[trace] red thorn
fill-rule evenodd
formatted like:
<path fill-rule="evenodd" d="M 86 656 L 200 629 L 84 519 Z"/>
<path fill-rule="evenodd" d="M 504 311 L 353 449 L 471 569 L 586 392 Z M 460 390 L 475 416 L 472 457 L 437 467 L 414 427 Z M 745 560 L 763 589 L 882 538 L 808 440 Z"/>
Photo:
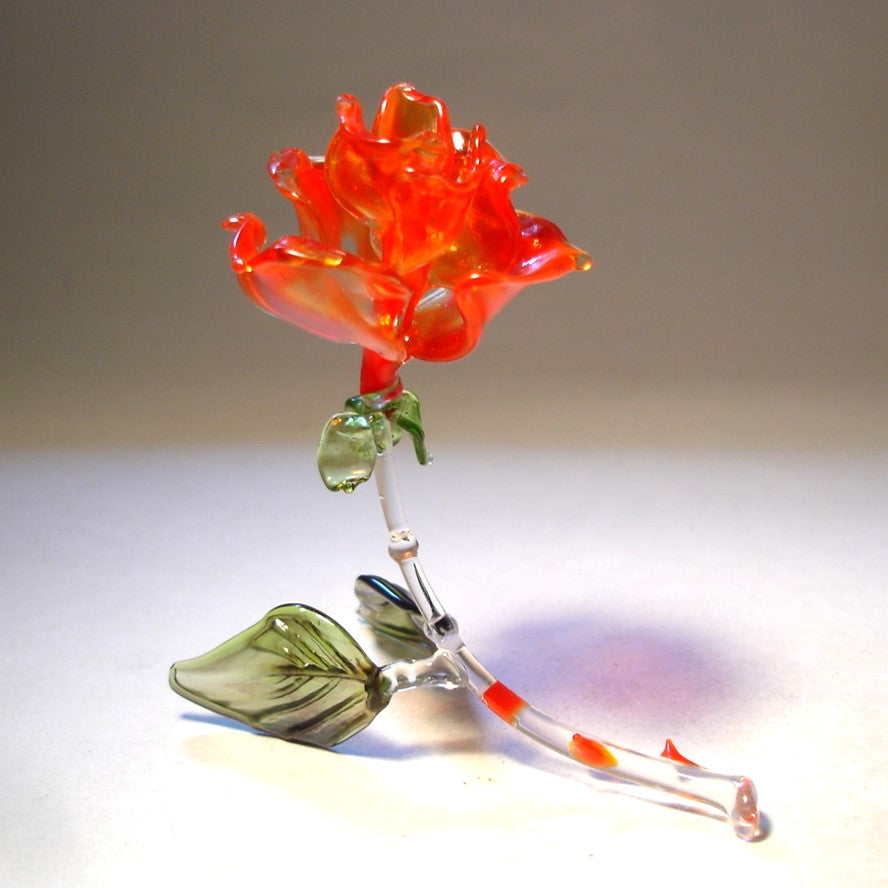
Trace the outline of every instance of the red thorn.
<path fill-rule="evenodd" d="M 665 758 L 684 764 L 696 767 L 701 766 L 682 755 L 678 750 L 671 739 L 666 739 L 664 748 L 660 755 Z"/>

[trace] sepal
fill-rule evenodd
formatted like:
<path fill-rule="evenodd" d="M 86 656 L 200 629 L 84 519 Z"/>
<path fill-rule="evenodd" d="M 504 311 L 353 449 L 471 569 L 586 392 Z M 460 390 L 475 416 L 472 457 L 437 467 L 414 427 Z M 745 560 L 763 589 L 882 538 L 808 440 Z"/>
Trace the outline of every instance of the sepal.
<path fill-rule="evenodd" d="M 431 462 L 431 457 L 425 446 L 425 435 L 422 423 L 419 397 L 415 393 L 404 389 L 397 382 L 396 395 L 390 390 L 355 396 L 346 401 L 345 409 L 364 415 L 382 411 L 391 423 L 392 440 L 396 445 L 399 441 L 404 430 L 411 436 L 418 461 L 422 466 Z"/>
<path fill-rule="evenodd" d="M 425 434 L 422 424 L 419 399 L 414 393 L 405 389 L 393 404 L 394 409 L 387 412 L 387 416 L 395 428 L 402 429 L 411 436 L 417 461 L 421 465 L 425 465 L 431 462 L 431 456 L 428 452 L 425 445 Z"/>
<path fill-rule="evenodd" d="M 386 417 L 380 412 L 375 411 L 362 414 L 351 411 L 337 414 L 330 419 L 324 428 L 318 448 L 318 468 L 325 486 L 332 491 L 341 490 L 350 494 L 360 484 L 368 480 L 372 473 L 378 453 L 386 447 Z"/>
<path fill-rule="evenodd" d="M 325 426 L 318 448 L 318 468 L 325 486 L 332 491 L 353 492 L 357 486 L 371 478 L 377 456 L 391 444 L 397 444 L 405 431 L 410 435 L 418 462 L 423 465 L 431 463 L 431 456 L 426 449 L 418 396 L 401 388 L 398 382 L 398 394 L 392 397 L 389 391 L 355 396 L 345 402 L 345 412 L 334 415 Z"/>

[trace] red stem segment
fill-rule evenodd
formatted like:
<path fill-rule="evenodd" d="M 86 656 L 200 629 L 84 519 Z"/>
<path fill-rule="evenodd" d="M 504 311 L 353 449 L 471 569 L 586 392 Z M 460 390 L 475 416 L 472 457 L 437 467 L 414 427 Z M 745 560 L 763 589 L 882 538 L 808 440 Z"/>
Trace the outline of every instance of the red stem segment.
<path fill-rule="evenodd" d="M 401 365 L 400 363 L 387 360 L 369 349 L 364 349 L 360 381 L 360 394 L 364 395 L 382 391 L 392 386 L 396 381 Z"/>

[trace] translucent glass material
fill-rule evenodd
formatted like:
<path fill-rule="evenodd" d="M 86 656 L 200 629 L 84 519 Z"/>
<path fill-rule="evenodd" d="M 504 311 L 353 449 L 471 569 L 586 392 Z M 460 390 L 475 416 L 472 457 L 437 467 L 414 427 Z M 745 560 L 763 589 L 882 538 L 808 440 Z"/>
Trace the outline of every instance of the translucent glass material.
<path fill-rule="evenodd" d="M 279 737 L 324 746 L 334 746 L 366 727 L 389 702 L 393 687 L 355 641 L 336 621 L 305 605 L 284 605 L 269 612 L 262 620 L 202 656 L 177 662 L 170 668 L 170 686 L 180 695 L 213 711 Z"/>
<path fill-rule="evenodd" d="M 510 193 L 526 180 L 520 168 L 506 161 L 486 140 L 485 128 L 453 129 L 445 104 L 404 83 L 389 88 L 369 129 L 356 98 L 342 95 L 338 103 L 339 127 L 322 159 L 291 148 L 272 155 L 267 168 L 278 190 L 292 203 L 300 231 L 266 246 L 263 222 L 248 213 L 229 218 L 231 264 L 245 293 L 265 310 L 322 338 L 358 344 L 364 349 L 359 394 L 326 424 L 318 450 L 318 467 L 327 488 L 349 492 L 374 476 L 388 535 L 388 553 L 401 571 L 405 587 L 365 574 L 357 579 L 359 613 L 377 633 L 427 656 L 377 667 L 339 623 L 305 605 L 287 605 L 203 656 L 173 664 L 169 682 L 179 694 L 209 709 L 286 739 L 332 747 L 367 726 L 395 692 L 416 688 L 469 689 L 489 711 L 536 742 L 608 777 L 657 789 L 723 817 L 743 840 L 761 835 L 756 790 L 749 778 L 707 771 L 680 753 L 668 739 L 660 756 L 640 753 L 554 720 L 490 673 L 463 641 L 457 622 L 439 600 L 419 559 L 419 543 L 406 517 L 394 461 L 394 445 L 407 432 L 419 463 L 429 463 L 418 398 L 401 387 L 398 370 L 410 358 L 441 362 L 463 357 L 477 345 L 485 324 L 525 286 L 591 267 L 589 255 L 570 245 L 553 222 L 513 209 Z"/>
<path fill-rule="evenodd" d="M 526 180 L 520 168 L 506 161 L 488 142 L 480 124 L 469 131 L 452 128 L 445 104 L 402 83 L 389 88 L 369 129 L 364 124 L 360 103 L 352 96 L 342 96 L 338 103 L 339 126 L 322 161 L 293 148 L 272 154 L 267 169 L 279 191 L 293 203 L 300 231 L 266 247 L 263 222 L 251 214 L 234 215 L 224 224 L 233 231 L 230 260 L 245 293 L 265 310 L 312 333 L 336 341 L 355 343 L 383 358 L 377 375 L 362 381 L 362 393 L 384 388 L 396 378 L 398 366 L 412 357 L 434 362 L 462 358 L 478 344 L 484 325 L 525 286 L 591 267 L 589 255 L 570 245 L 553 222 L 513 209 L 510 192 Z"/>
<path fill-rule="evenodd" d="M 377 633 L 420 648 L 434 650 L 434 646 L 424 634 L 421 628 L 421 617 L 418 608 L 406 591 L 399 586 L 378 576 L 364 575 L 358 577 L 355 586 L 355 594 L 359 602 L 358 613 Z"/>
<path fill-rule="evenodd" d="M 318 451 L 318 467 L 322 478 L 328 489 L 336 491 L 353 492 L 356 487 L 371 477 L 381 439 L 379 427 L 387 421 L 381 413 L 365 415 L 354 413 L 340 413 L 331 418 L 323 431 Z"/>
<path fill-rule="evenodd" d="M 318 448 L 318 467 L 323 481 L 330 490 L 351 493 L 357 486 L 370 478 L 378 455 L 384 448 L 397 443 L 405 430 L 410 435 L 419 464 L 427 464 L 431 458 L 426 449 L 418 397 L 398 385 L 385 390 L 351 398 L 345 404 L 347 412 L 336 414 L 326 423 Z"/>
<path fill-rule="evenodd" d="M 363 576 L 357 586 L 361 612 L 378 631 L 391 634 L 390 625 L 410 631 L 404 618 L 394 616 L 393 608 L 401 609 L 435 646 L 451 653 L 466 671 L 466 685 L 492 713 L 538 742 L 584 766 L 625 781 L 657 789 L 696 803 L 700 810 L 714 811 L 728 821 L 738 837 L 748 841 L 760 837 L 761 829 L 756 788 L 747 776 L 723 774 L 702 768 L 680 754 L 669 739 L 659 757 L 643 754 L 568 726 L 540 711 L 489 672 L 463 642 L 456 620 L 443 608 L 418 558 L 419 543 L 409 525 L 399 489 L 391 447 L 381 453 L 374 473 L 389 534 L 389 553 L 400 569 L 407 588 L 401 591 L 394 584 Z M 383 603 L 375 609 L 366 601 L 375 594 Z M 416 611 L 402 603 L 409 597 Z"/>

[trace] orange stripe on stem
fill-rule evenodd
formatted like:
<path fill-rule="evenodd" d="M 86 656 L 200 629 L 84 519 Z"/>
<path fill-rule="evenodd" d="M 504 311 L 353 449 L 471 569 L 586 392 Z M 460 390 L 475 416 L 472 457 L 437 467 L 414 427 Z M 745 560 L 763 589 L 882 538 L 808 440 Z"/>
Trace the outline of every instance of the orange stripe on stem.
<path fill-rule="evenodd" d="M 582 763 L 595 768 L 610 768 L 616 766 L 618 762 L 614 755 L 602 744 L 575 732 L 569 743 L 569 750 L 572 757 Z"/>
<path fill-rule="evenodd" d="M 500 682 L 496 681 L 483 693 L 481 698 L 485 705 L 498 716 L 511 724 L 515 724 L 521 710 L 526 706 L 526 702 L 522 698 Z"/>

